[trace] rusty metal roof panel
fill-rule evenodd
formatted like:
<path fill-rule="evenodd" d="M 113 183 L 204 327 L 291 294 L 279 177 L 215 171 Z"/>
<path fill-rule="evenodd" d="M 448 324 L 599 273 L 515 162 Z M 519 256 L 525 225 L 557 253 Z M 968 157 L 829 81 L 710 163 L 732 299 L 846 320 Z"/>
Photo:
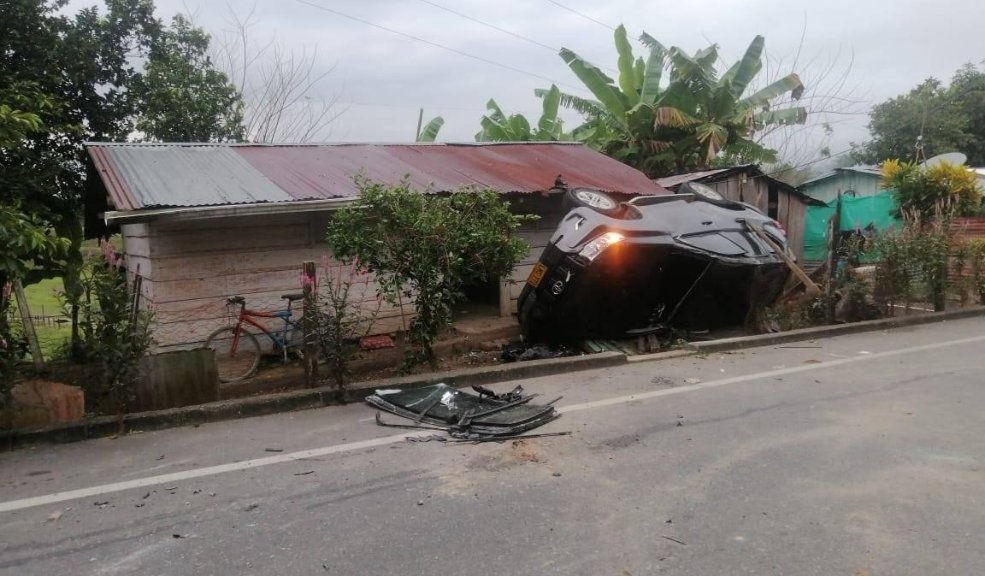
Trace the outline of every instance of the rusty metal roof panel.
<path fill-rule="evenodd" d="M 206 206 L 291 201 L 291 197 L 279 188 L 228 146 L 133 145 L 89 144 L 89 153 L 117 210 L 130 210 L 159 207 Z"/>
<path fill-rule="evenodd" d="M 656 182 L 660 185 L 666 188 L 673 188 L 685 183 L 696 181 L 736 169 L 733 166 L 729 168 L 724 168 L 693 172 L 670 176 L 657 179 Z"/>
<path fill-rule="evenodd" d="M 659 194 L 668 192 L 634 169 L 581 145 L 554 143 L 500 143 L 494 144 L 346 144 L 309 146 L 239 146 L 235 150 L 296 200 L 356 197 L 359 192 L 352 178 L 359 174 L 375 181 L 395 183 L 405 178 L 416 188 L 445 192 L 468 186 L 488 187 L 504 193 L 528 193 L 549 190 L 560 175 L 570 187 L 591 187 L 613 192 L 641 194 Z"/>
<path fill-rule="evenodd" d="M 414 188 L 443 192 L 467 186 L 489 187 L 503 193 L 530 193 L 550 190 L 559 175 L 569 187 L 588 187 L 627 194 L 665 194 L 669 192 L 644 174 L 583 145 L 567 143 L 486 143 L 478 144 L 331 144 L 315 145 L 89 144 L 89 152 L 118 211 L 157 207 L 209 206 L 347 198 L 358 197 L 359 191 L 352 178 L 360 174 L 372 180 L 394 184 L 406 178 Z"/>

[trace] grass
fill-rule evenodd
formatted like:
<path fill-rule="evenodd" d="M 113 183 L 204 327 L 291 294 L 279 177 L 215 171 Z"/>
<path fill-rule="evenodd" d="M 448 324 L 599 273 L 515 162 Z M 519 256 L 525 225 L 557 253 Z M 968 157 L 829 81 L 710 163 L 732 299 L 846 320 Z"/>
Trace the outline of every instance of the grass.
<path fill-rule="evenodd" d="M 39 283 L 24 287 L 25 294 L 30 312 L 32 316 L 64 317 L 62 305 L 58 295 L 63 289 L 62 278 L 45 279 Z M 35 328 L 44 358 L 50 360 L 62 349 L 69 338 L 71 330 L 69 324 L 66 322 L 53 325 L 44 325 L 36 323 Z"/>
<path fill-rule="evenodd" d="M 45 279 L 38 283 L 25 287 L 25 294 L 31 314 L 35 316 L 58 316 L 63 314 L 63 310 L 61 301 L 58 295 L 63 289 L 63 283 L 61 278 Z"/>

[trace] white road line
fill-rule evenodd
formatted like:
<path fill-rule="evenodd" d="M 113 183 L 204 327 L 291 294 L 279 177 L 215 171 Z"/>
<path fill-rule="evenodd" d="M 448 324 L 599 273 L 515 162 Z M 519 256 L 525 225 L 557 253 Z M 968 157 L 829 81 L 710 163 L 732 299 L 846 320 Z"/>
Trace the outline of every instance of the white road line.
<path fill-rule="evenodd" d="M 407 433 L 295 452 L 273 456 L 108 484 L 4 502 L 0 502 L 0 513 L 7 512 L 132 489 L 173 483 L 180 481 L 330 455 L 357 451 L 402 442 L 407 438 L 431 435 L 432 431 Z M 826 369 L 850 364 L 985 341 L 985 336 L 979 336 L 875 353 L 866 355 L 756 373 L 678 387 L 616 397 L 559 407 L 558 412 L 570 413 L 694 391 L 790 374 Z"/>
<path fill-rule="evenodd" d="M 809 371 L 876 359 L 895 356 L 984 341 L 985 335 L 962 339 L 935 343 L 876 353 L 866 353 L 860 356 L 848 357 L 830 361 L 785 368 L 688 385 L 582 403 L 558 408 L 561 413 L 574 412 L 642 400 L 728 385 L 758 379 L 762 379 Z"/>

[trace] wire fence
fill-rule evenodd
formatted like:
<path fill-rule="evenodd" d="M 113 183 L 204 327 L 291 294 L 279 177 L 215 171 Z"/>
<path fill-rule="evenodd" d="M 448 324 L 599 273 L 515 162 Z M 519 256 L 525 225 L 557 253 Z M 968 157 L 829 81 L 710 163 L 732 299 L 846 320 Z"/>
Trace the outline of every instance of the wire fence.
<path fill-rule="evenodd" d="M 61 315 L 56 316 L 44 315 L 33 315 L 29 318 L 39 342 L 43 358 L 47 361 L 63 355 L 67 349 L 71 334 L 71 323 L 69 318 Z M 8 321 L 14 334 L 23 336 L 27 334 L 25 324 L 15 305 L 8 310 Z M 30 347 L 26 353 L 31 356 Z"/>

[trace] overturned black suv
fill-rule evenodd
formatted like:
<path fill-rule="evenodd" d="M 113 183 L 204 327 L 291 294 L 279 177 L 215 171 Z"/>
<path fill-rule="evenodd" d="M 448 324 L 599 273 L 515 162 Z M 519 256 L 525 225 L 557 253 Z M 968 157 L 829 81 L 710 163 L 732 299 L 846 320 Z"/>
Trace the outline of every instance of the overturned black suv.
<path fill-rule="evenodd" d="M 698 183 L 687 183 L 677 195 L 638 197 L 624 204 L 597 190 L 570 189 L 565 200 L 575 207 L 564 217 L 528 278 L 518 301 L 519 321 L 529 341 L 567 341 L 585 338 L 625 338 L 657 334 L 671 329 L 692 330 L 741 325 L 749 321 L 751 312 L 776 299 L 790 272 L 780 252 L 790 255 L 781 225 L 749 205 L 725 199 L 712 188 Z"/>

